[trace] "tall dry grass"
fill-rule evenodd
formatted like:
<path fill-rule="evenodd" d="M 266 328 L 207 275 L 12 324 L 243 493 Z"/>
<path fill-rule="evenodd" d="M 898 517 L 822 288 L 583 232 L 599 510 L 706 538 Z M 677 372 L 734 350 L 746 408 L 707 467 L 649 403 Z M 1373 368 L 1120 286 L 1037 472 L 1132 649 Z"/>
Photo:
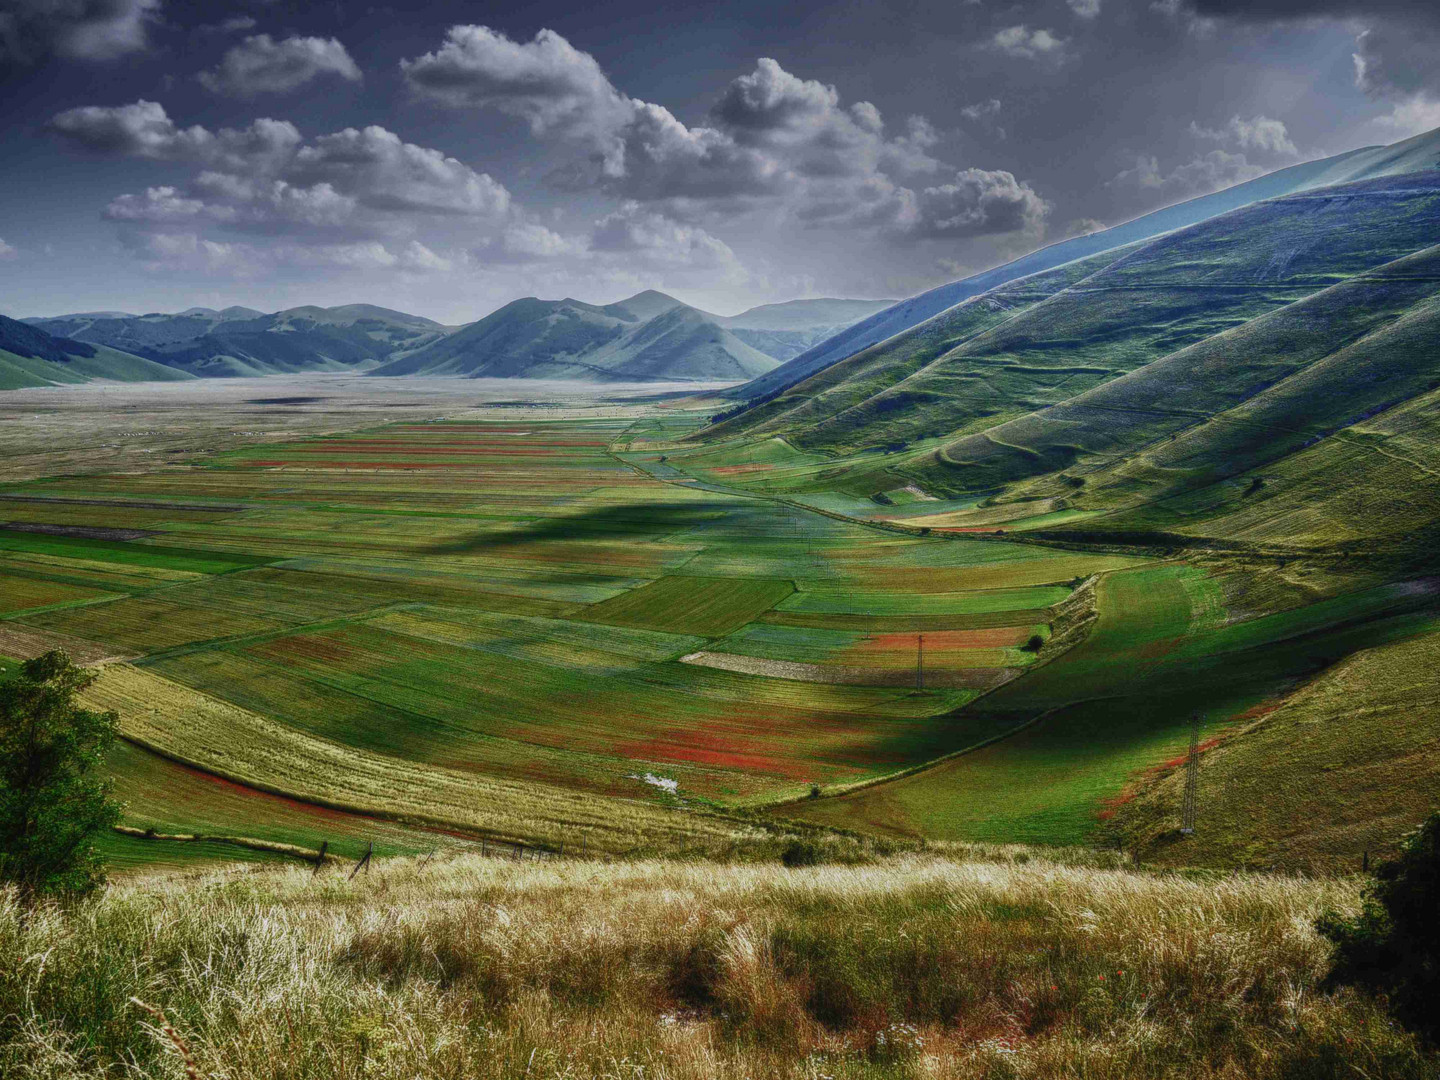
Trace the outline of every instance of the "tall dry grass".
<path fill-rule="evenodd" d="M 773 864 L 525 862 L 461 857 L 424 866 L 398 859 L 353 882 L 304 870 L 216 872 L 118 885 L 93 907 L 21 918 L 12 904 L 0 911 L 0 1076 L 26 1078 L 206 1076 L 231 1079 L 544 1077 L 709 1078 L 913 1076 L 1142 1078 L 1435 1077 L 1438 1068 L 1366 998 L 1317 991 L 1327 952 L 1310 925 L 1322 908 L 1355 904 L 1354 885 L 1255 875 L 1203 881 L 1056 862 L 1008 851 L 1000 861 L 912 853 L 860 865 L 787 868 Z"/>

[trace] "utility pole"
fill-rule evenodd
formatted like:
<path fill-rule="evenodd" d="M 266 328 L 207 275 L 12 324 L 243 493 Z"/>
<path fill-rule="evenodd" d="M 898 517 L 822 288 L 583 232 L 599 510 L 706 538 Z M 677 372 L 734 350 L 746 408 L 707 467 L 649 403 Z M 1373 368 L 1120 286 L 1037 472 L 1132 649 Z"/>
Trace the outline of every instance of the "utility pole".
<path fill-rule="evenodd" d="M 917 636 L 916 690 L 924 690 L 923 651 L 923 634 Z"/>
<path fill-rule="evenodd" d="M 1181 831 L 1182 835 L 1192 835 L 1195 831 L 1198 791 L 1199 741 L 1201 718 L 1200 713 L 1194 713 L 1192 717 L 1190 747 L 1186 765 L 1186 780 L 1183 798 Z"/>

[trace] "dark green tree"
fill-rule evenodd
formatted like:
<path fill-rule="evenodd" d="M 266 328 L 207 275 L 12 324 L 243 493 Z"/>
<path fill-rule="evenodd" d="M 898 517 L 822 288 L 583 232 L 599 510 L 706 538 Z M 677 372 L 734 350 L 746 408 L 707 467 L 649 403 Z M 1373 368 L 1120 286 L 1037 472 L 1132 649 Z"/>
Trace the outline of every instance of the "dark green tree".
<path fill-rule="evenodd" d="M 1329 977 L 1330 985 L 1356 985 L 1388 996 L 1391 1011 L 1401 1023 L 1431 1043 L 1440 1042 L 1440 814 L 1434 814 L 1404 842 L 1397 857 L 1378 866 L 1367 889 L 1361 912 L 1351 919 L 1330 912 L 1321 918 L 1317 929 L 1335 944 L 1335 961 Z"/>
<path fill-rule="evenodd" d="M 75 704 L 75 695 L 94 680 L 95 674 L 75 666 L 64 652 L 53 651 L 24 663 L 18 676 L 0 685 L 0 882 L 15 885 L 27 903 L 43 897 L 71 897 L 87 895 L 105 880 L 94 842 L 96 835 L 118 821 L 122 809 L 111 795 L 111 784 L 103 773 L 103 762 L 116 736 L 118 714 L 87 710 Z"/>

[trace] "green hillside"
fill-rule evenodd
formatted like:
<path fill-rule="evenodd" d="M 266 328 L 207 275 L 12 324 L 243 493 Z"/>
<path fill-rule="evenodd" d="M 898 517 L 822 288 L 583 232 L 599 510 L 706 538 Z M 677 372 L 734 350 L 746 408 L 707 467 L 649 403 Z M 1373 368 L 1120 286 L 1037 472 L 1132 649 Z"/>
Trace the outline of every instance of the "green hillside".
<path fill-rule="evenodd" d="M 732 317 L 713 316 L 652 290 L 614 304 L 599 306 L 568 298 L 558 301 L 523 298 L 431 345 L 387 363 L 372 373 L 379 376 L 428 375 L 570 379 L 589 381 L 743 381 L 776 367 L 781 357 L 791 355 L 815 337 L 832 331 L 837 315 L 858 317 L 875 306 L 875 302 L 827 300 L 796 302 L 804 306 L 772 305 L 785 311 L 756 310 Z"/>
<path fill-rule="evenodd" d="M 224 309 L 192 308 L 175 315 L 159 313 L 136 316 L 103 313 L 28 320 L 32 326 L 87 343 L 125 350 L 170 368 L 205 377 L 253 376 L 311 371 L 362 371 L 443 338 L 448 329 L 428 319 L 364 303 L 328 308 L 306 306 L 269 314 L 238 306 Z"/>
<path fill-rule="evenodd" d="M 137 356 L 107 347 L 54 336 L 39 328 L 0 315 L 0 390 L 86 382 L 95 379 L 131 382 L 186 379 L 190 376 Z"/>
<path fill-rule="evenodd" d="M 726 395 L 745 402 L 764 402 L 837 363 L 906 332 L 961 303 L 1013 281 L 1187 227 L 1258 201 L 1349 182 L 1421 172 L 1440 167 L 1440 131 L 1431 131 L 1388 146 L 1365 147 L 1328 158 L 1294 165 L 1223 190 L 1161 209 L 1119 225 L 1052 244 L 997 267 L 933 289 L 890 306 L 822 340 L 779 367 L 745 385 L 728 390 Z"/>
<path fill-rule="evenodd" d="M 1391 423 L 1425 425 L 1425 397 L 1440 384 L 1435 356 L 1440 228 L 1440 174 L 1359 183 L 1261 203 L 1161 238 L 1006 285 L 815 376 L 774 400 L 711 427 L 707 440 L 778 437 L 829 464 L 791 479 L 792 490 L 835 490 L 862 497 L 910 485 L 927 494 L 983 504 L 920 523 L 946 527 L 1017 524 L 1027 518 L 1079 538 L 1104 530 L 1249 537 L 1302 548 L 1351 538 L 1301 524 L 1207 528 L 1198 519 L 1251 512 L 1264 503 L 1294 507 L 1286 469 L 1308 470 L 1345 447 L 1368 458 L 1366 468 L 1393 470 L 1397 460 L 1377 450 Z M 1359 480 L 1319 492 L 1318 505 L 1367 489 Z M 1430 502 L 1418 498 L 1417 514 L 1394 518 L 1397 533 L 1428 519 Z M 1430 486 L 1422 465 L 1409 467 L 1422 489 Z M 1038 515 L 1059 513 L 1068 519 L 1040 521 Z"/>

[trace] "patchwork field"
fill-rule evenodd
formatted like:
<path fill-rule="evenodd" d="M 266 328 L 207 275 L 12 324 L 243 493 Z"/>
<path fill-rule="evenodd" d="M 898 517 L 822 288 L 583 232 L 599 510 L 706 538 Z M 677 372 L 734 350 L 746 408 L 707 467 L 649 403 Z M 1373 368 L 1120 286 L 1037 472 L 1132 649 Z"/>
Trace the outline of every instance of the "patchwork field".
<path fill-rule="evenodd" d="M 949 505 L 898 489 L 889 507 L 840 493 L 768 494 L 765 469 L 797 467 L 817 478 L 826 460 L 775 439 L 701 452 L 675 449 L 705 413 L 661 402 L 491 408 L 234 448 L 141 470 L 55 476 L 0 486 L 0 652 L 19 657 L 60 645 L 87 662 L 110 662 L 93 695 L 120 710 L 127 741 L 111 762 L 132 826 L 161 833 L 237 836 L 268 842 L 419 852 L 476 838 L 622 852 L 723 843 L 756 827 L 735 813 L 766 810 L 823 824 L 910 836 L 1073 843 L 1104 840 L 1120 827 L 1114 814 L 1185 748 L 1192 711 L 1202 711 L 1207 740 L 1238 730 L 1344 656 L 1430 628 L 1440 601 L 1426 581 L 1381 585 L 1353 574 L 1246 570 L 1057 548 L 988 533 L 896 532 L 911 510 L 944 514 Z M 109 848 L 121 861 L 183 861 L 235 853 L 223 843 L 113 838 Z"/>
<path fill-rule="evenodd" d="M 1061 553 L 981 539 L 902 538 L 798 506 L 652 474 L 615 448 L 684 434 L 701 415 L 653 407 L 514 417 L 501 410 L 246 447 L 148 471 L 42 478 L 0 490 L 13 527 L 0 530 L 0 575 L 7 581 L 0 630 L 21 651 L 59 643 L 92 657 L 125 657 L 133 666 L 109 669 L 93 694 L 121 711 L 128 742 L 112 763 L 135 825 L 169 833 L 234 834 L 306 845 L 364 835 L 381 821 L 388 850 L 425 850 L 427 829 L 557 846 L 585 815 L 536 809 L 554 798 L 596 807 L 593 846 L 621 852 L 687 834 L 700 840 L 746 826 L 679 812 L 761 805 L 886 774 L 991 738 L 1009 722 L 958 710 L 1043 659 L 1054 611 L 1080 579 L 1135 560 Z M 447 794 L 447 785 L 497 785 L 507 795 Z M 657 814 L 663 828 L 600 825 Z M 918 634 L 927 635 L 922 679 L 915 677 Z M 146 842 L 116 839 L 128 859 Z"/>

